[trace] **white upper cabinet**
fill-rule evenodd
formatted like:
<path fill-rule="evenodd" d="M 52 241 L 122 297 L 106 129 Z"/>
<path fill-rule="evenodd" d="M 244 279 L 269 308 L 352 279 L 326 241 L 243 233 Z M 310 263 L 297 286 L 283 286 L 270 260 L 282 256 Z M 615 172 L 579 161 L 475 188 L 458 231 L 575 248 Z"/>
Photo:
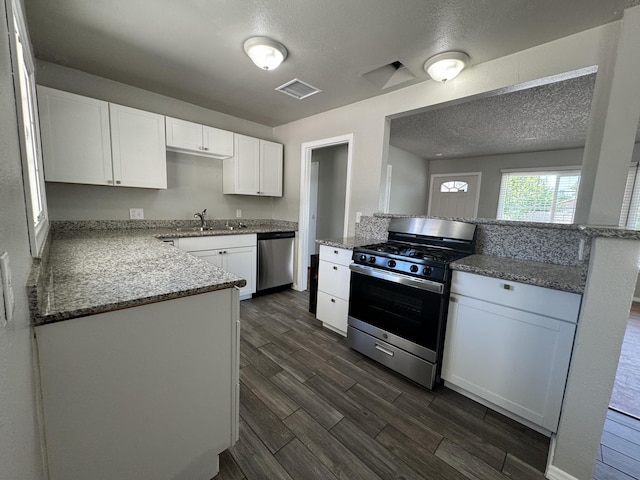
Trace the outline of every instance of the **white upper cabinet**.
<path fill-rule="evenodd" d="M 52 89 L 38 85 L 37 91 L 45 176 L 45 181 L 108 185 L 113 183 L 109 118 L 109 104 L 106 102 Z"/>
<path fill-rule="evenodd" d="M 166 174 L 166 158 L 163 116 L 86 97 L 39 86 L 38 98 L 45 176 L 45 181 L 165 189 L 167 185 Z"/>
<path fill-rule="evenodd" d="M 283 145 L 239 134 L 235 134 L 235 151 L 233 157 L 223 161 L 223 194 L 235 194 L 269 196 L 282 196 L 283 168 Z"/>
<path fill-rule="evenodd" d="M 231 132 L 170 117 L 166 117 L 166 149 L 175 151 L 188 153 L 215 158 L 227 158 L 233 156 L 234 152 L 234 134 Z"/>
<path fill-rule="evenodd" d="M 111 137 L 114 180 L 116 185 L 146 188 L 167 188 L 164 116 L 110 103 Z"/>

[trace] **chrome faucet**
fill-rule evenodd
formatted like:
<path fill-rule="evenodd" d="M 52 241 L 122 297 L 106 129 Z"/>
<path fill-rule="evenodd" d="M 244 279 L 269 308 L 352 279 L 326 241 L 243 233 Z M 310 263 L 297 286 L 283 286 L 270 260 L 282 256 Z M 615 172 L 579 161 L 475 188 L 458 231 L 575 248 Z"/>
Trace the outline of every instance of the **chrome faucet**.
<path fill-rule="evenodd" d="M 194 215 L 194 217 L 199 218 L 201 223 L 200 228 L 204 229 L 205 227 L 206 229 L 206 209 L 205 209 L 201 212 L 196 212 Z"/>

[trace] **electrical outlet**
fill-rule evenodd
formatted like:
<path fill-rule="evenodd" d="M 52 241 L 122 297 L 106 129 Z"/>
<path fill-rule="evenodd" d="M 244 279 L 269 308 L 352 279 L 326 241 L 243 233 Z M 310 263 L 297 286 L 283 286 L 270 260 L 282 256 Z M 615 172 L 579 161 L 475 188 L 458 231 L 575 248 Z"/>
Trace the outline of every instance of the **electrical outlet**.
<path fill-rule="evenodd" d="M 135 220 L 143 220 L 144 218 L 144 212 L 143 208 L 130 208 L 130 219 Z"/>
<path fill-rule="evenodd" d="M 236 212 L 236 218 L 241 218 L 242 214 L 242 210 L 241 209 L 237 209 Z"/>
<path fill-rule="evenodd" d="M 13 316 L 15 305 L 14 295 L 12 283 L 12 277 L 9 262 L 9 256 L 8 252 L 3 252 L 0 256 L 0 274 L 4 299 L 4 307 L 6 322 L 11 322 Z"/>
<path fill-rule="evenodd" d="M 356 223 L 360 223 L 362 215 L 362 212 L 356 212 Z"/>

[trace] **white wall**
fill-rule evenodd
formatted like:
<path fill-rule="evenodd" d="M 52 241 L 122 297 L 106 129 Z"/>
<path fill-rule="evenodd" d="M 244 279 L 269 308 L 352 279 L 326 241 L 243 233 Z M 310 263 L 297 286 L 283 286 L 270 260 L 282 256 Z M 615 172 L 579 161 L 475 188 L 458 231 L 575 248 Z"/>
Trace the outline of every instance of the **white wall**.
<path fill-rule="evenodd" d="M 506 87 L 599 64 L 600 45 L 611 33 L 609 24 L 489 62 L 471 67 L 455 79 L 445 84 L 428 81 L 274 128 L 274 139 L 285 144 L 285 197 L 275 200 L 274 207 L 284 220 L 297 221 L 299 217 L 300 155 L 302 143 L 354 133 L 351 200 L 350 209 L 350 233 L 354 232 L 356 211 L 368 216 L 380 210 L 381 188 L 385 183 L 383 176 L 387 161 L 385 138 L 387 133 L 387 117 L 400 113 L 414 110 Z"/>
<path fill-rule="evenodd" d="M 445 160 L 433 160 L 429 162 L 430 174 L 460 173 L 474 171 L 482 172 L 482 176 L 478 212 L 478 218 L 496 218 L 501 180 L 501 170 L 506 169 L 538 167 L 542 168 L 564 166 L 580 166 L 582 162 L 583 149 L 560 150 L 488 156 Z"/>
<path fill-rule="evenodd" d="M 27 216 L 23 186 L 18 134 L 16 122 L 16 112 L 6 17 L 5 1 L 0 4 L 0 150 L 2 154 L 0 158 L 0 252 L 9 252 L 15 297 L 15 312 L 13 321 L 5 326 L 0 319 L 0 480 L 38 480 L 43 478 L 35 414 L 30 319 L 25 287 L 31 263 L 27 225 Z"/>
<path fill-rule="evenodd" d="M 319 164 L 316 238 L 322 239 L 342 237 L 344 232 L 344 220 L 346 193 L 347 160 L 348 145 L 344 144 L 316 149 L 312 152 L 312 161 Z"/>
<path fill-rule="evenodd" d="M 168 190 L 162 190 L 50 183 L 46 185 L 51 220 L 116 219 L 128 219 L 130 207 L 144 208 L 145 219 L 191 219 L 194 212 L 207 208 L 210 218 L 236 218 L 236 209 L 242 209 L 242 218 L 274 218 L 272 198 L 222 194 L 222 161 L 167 151 L 167 162 Z M 75 70 L 45 62 L 38 62 L 37 80 L 39 84 L 107 101 L 200 123 L 264 139 L 271 140 L 273 131 L 270 127 L 247 121 L 154 93 Z"/>
<path fill-rule="evenodd" d="M 392 166 L 391 184 L 388 213 L 399 213 L 421 215 L 426 214 L 427 209 L 429 186 L 429 164 L 427 160 L 414 154 L 390 145 L 388 152 L 388 165 Z"/>

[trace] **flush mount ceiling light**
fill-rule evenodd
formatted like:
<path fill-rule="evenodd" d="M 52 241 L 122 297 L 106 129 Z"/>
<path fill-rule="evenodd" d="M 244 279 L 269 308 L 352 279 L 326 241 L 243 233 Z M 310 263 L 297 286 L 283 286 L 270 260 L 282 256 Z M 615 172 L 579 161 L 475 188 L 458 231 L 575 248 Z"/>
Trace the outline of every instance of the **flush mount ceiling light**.
<path fill-rule="evenodd" d="M 244 46 L 244 50 L 256 66 L 265 70 L 272 70 L 278 67 L 287 57 L 287 49 L 280 43 L 266 37 L 252 37 L 245 41 Z"/>
<path fill-rule="evenodd" d="M 462 52 L 453 51 L 455 52 L 446 52 L 434 56 L 427 61 L 424 66 L 424 70 L 435 80 L 441 82 L 445 82 L 454 78 L 462 71 L 469 60 L 469 56 Z"/>

